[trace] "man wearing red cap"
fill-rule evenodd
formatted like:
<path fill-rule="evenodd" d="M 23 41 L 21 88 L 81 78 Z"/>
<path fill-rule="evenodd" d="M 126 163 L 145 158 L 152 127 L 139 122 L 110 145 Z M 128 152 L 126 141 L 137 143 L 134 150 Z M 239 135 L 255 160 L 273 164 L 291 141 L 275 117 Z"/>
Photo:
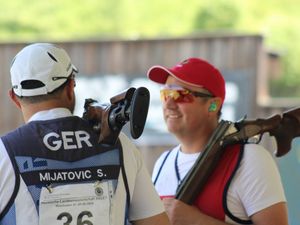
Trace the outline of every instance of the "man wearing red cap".
<path fill-rule="evenodd" d="M 176 189 L 203 150 L 214 131 L 218 125 L 225 96 L 225 82 L 219 70 L 206 61 L 198 58 L 190 58 L 171 68 L 159 66 L 154 66 L 148 70 L 148 76 L 152 81 L 162 84 L 161 96 L 164 118 L 168 129 L 181 143 L 173 149 L 162 154 L 155 164 L 152 178 L 156 188 L 164 203 L 167 212 L 172 224 L 181 225 L 197 224 L 202 225 L 243 224 L 268 225 L 288 225 L 286 200 L 279 173 L 271 154 L 261 146 L 256 144 L 237 144 L 227 147 L 220 161 L 192 206 L 175 199 Z"/>

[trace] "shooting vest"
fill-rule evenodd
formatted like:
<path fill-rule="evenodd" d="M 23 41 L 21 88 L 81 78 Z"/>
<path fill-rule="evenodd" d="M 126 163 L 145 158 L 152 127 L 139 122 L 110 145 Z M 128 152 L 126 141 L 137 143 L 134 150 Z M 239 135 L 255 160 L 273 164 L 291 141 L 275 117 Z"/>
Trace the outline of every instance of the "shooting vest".
<path fill-rule="evenodd" d="M 211 175 L 207 182 L 202 191 L 195 200 L 194 205 L 201 210 L 205 214 L 225 222 L 225 214 L 234 221 L 240 224 L 252 224 L 252 221 L 244 220 L 238 218 L 233 215 L 229 210 L 227 206 L 227 192 L 229 188 L 231 182 L 239 166 L 243 156 L 244 149 L 244 145 L 238 144 L 229 146 L 225 149 L 223 154 L 217 166 Z M 157 175 L 154 181 L 154 185 L 158 179 L 164 164 L 172 151 L 169 151 L 164 159 Z"/>
<path fill-rule="evenodd" d="M 110 200 L 114 194 L 121 178 L 123 187 L 127 192 L 124 202 L 119 202 L 124 208 L 124 225 L 126 220 L 130 196 L 123 161 L 122 147 L 119 140 L 115 146 L 102 145 L 98 143 L 98 136 L 85 121 L 78 117 L 68 117 L 45 121 L 33 121 L 2 137 L 3 142 L 7 150 L 15 172 L 15 185 L 10 200 L 0 215 L 0 225 L 31 224 L 97 224 L 91 222 L 101 218 L 102 224 L 109 224 Z"/>

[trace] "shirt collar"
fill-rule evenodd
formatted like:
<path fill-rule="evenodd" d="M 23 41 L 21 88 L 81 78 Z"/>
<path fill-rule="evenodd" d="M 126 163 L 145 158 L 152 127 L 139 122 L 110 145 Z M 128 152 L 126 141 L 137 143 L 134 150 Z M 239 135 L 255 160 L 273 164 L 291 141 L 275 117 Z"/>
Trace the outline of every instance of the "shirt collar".
<path fill-rule="evenodd" d="M 39 120 L 48 120 L 60 118 L 65 117 L 73 116 L 70 110 L 66 108 L 56 108 L 48 110 L 40 111 L 36 113 L 32 116 L 31 117 L 28 121 L 29 122 Z"/>

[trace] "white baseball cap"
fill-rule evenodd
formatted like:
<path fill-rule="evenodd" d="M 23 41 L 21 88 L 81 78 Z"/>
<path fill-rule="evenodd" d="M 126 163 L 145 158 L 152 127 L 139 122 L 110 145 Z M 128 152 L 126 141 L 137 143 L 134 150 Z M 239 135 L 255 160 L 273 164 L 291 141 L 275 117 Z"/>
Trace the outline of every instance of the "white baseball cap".
<path fill-rule="evenodd" d="M 66 81 L 73 72 L 78 72 L 77 68 L 71 63 L 71 59 L 64 49 L 49 43 L 36 43 L 27 46 L 20 51 L 15 57 L 12 62 L 10 70 L 11 76 L 11 80 L 14 93 L 19 96 L 31 96 L 44 95 L 52 92 L 66 82 Z M 27 84 L 34 81 L 35 85 L 33 86 Z"/>

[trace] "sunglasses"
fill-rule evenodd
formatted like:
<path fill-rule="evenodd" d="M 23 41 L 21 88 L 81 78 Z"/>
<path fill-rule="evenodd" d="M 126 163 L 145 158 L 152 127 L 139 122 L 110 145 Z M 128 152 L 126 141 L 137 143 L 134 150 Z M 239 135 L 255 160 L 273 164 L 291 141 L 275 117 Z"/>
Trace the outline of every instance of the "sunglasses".
<path fill-rule="evenodd" d="M 160 96 L 162 101 L 166 101 L 169 98 L 173 99 L 176 103 L 190 103 L 194 101 L 194 97 L 198 97 L 209 98 L 214 97 L 213 95 L 206 93 L 192 91 L 178 86 L 164 86 L 160 91 Z"/>

